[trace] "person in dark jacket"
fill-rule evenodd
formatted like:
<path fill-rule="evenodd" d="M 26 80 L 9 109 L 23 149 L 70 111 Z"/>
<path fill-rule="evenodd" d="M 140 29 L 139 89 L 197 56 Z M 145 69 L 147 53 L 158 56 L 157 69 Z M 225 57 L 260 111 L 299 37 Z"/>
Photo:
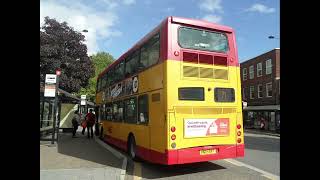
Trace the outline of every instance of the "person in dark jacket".
<path fill-rule="evenodd" d="M 78 111 L 77 109 L 74 113 L 74 116 L 72 120 L 73 130 L 73 136 L 71 137 L 75 138 L 76 132 L 80 123 L 80 114 L 79 116 Z"/>
<path fill-rule="evenodd" d="M 93 114 L 93 110 L 91 108 L 88 114 L 87 113 L 85 120 L 86 118 L 87 124 L 87 135 L 89 139 L 90 137 L 93 138 L 93 127 L 95 123 L 95 114 Z"/>

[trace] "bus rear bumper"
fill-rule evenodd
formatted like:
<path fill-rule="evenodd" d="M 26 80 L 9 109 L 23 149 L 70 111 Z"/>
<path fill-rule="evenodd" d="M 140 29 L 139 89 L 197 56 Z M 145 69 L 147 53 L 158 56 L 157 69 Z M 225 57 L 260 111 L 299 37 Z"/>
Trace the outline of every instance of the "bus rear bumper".
<path fill-rule="evenodd" d="M 244 157 L 244 144 L 239 144 L 237 145 L 230 145 L 214 146 L 198 147 L 190 148 L 175 150 L 168 150 L 167 153 L 167 163 L 165 163 L 169 165 L 174 164 L 181 164 L 199 162 L 216 160 L 223 159 L 231 158 Z M 217 149 L 216 153 L 212 154 L 200 155 L 200 150 L 207 150 L 210 149 Z"/>

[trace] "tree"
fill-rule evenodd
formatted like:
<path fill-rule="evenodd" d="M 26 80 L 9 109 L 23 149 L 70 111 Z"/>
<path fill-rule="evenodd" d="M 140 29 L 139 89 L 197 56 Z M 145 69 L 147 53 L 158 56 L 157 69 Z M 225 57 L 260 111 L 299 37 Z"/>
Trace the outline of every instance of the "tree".
<path fill-rule="evenodd" d="M 85 37 L 79 32 L 77 32 L 65 22 L 60 23 L 53 19 L 48 18 L 50 17 L 45 17 L 44 25 L 40 29 L 40 82 L 44 82 L 45 74 L 55 74 L 55 70 L 61 67 L 62 73 L 61 72 L 59 87 L 64 90 L 71 93 L 78 92 L 81 87 L 85 87 L 89 84 L 89 80 L 94 74 L 94 66 L 87 54 L 87 48 L 84 43 Z M 60 66 L 64 64 L 67 66 Z"/>
<path fill-rule="evenodd" d="M 86 94 L 88 100 L 94 102 L 95 98 L 96 88 L 97 78 L 100 73 L 109 65 L 114 61 L 114 60 L 113 56 L 108 53 L 104 52 L 98 52 L 98 53 L 90 57 L 92 62 L 93 62 L 95 69 L 95 76 L 89 80 L 89 84 L 87 87 L 83 88 L 82 87 L 78 94 L 79 95 L 81 95 Z"/>

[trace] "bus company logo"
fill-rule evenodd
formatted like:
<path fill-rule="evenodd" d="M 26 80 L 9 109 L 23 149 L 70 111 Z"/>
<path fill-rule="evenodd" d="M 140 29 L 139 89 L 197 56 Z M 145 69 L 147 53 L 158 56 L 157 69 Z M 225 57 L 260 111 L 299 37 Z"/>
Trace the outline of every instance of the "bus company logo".
<path fill-rule="evenodd" d="M 219 125 L 221 129 L 222 128 L 227 128 L 228 127 L 227 123 L 222 122 L 221 121 Z"/>
<path fill-rule="evenodd" d="M 116 97 L 120 95 L 122 91 L 122 83 L 120 83 L 116 85 L 111 91 L 111 94 L 110 92 L 111 97 Z"/>
<path fill-rule="evenodd" d="M 135 94 L 138 90 L 138 78 L 136 75 L 134 78 L 133 76 L 132 85 L 132 89 Z"/>

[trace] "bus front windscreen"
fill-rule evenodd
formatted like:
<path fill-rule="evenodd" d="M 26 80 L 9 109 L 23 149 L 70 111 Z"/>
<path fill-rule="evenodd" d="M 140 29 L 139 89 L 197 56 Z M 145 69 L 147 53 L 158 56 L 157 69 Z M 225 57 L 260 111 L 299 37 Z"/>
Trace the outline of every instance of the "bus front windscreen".
<path fill-rule="evenodd" d="M 194 49 L 208 51 L 213 51 L 222 52 L 224 53 L 228 51 L 228 41 L 227 37 L 224 33 L 207 31 L 186 27 L 180 27 L 178 33 L 178 39 L 179 45 L 183 48 Z"/>

